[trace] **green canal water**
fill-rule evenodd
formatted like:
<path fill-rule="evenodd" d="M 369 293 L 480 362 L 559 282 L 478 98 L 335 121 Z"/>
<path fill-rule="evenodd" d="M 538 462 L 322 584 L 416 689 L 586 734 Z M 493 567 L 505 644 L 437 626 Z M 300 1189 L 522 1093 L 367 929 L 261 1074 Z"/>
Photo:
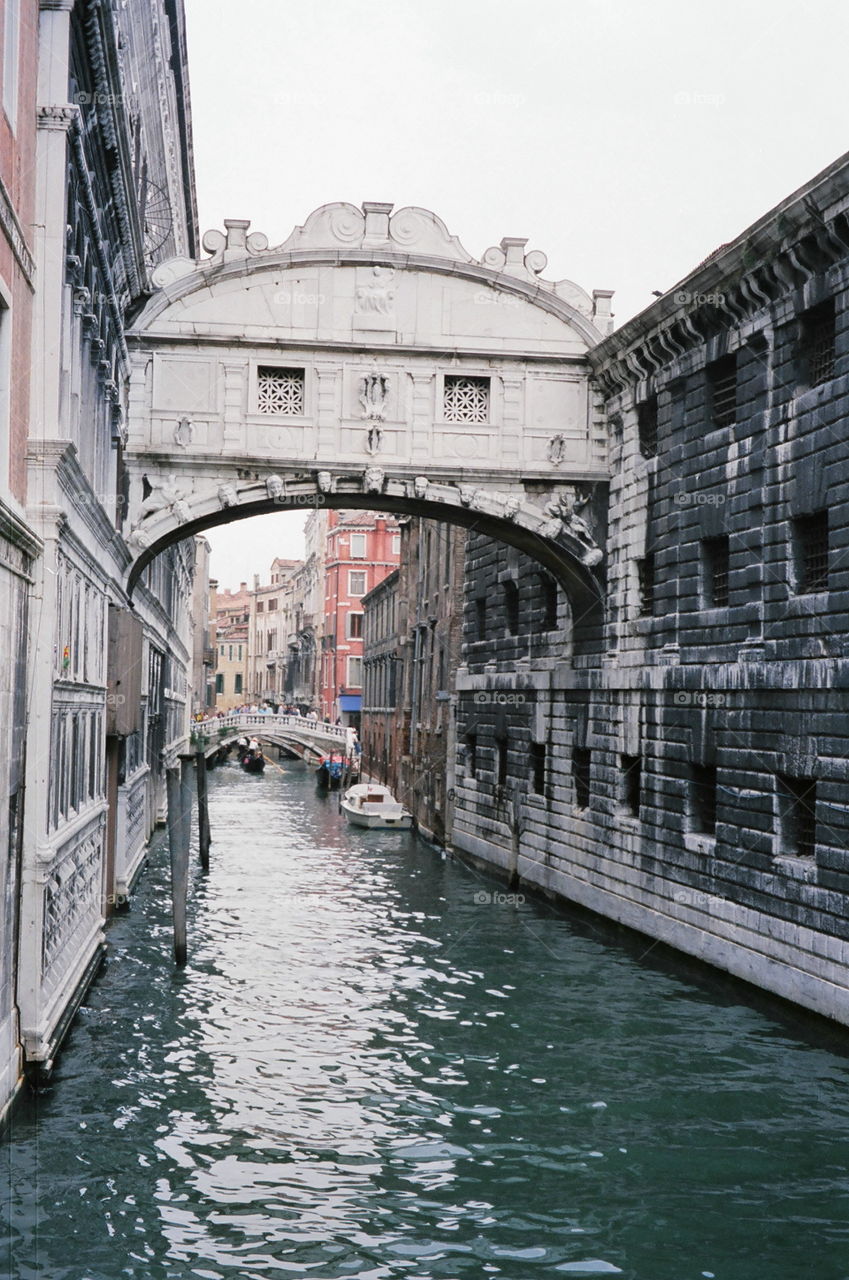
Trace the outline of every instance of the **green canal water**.
<path fill-rule="evenodd" d="M 74 1026 L 48 1091 L 16 1107 L 2 1150 L 3 1238 L 0 1274 L 13 1280 L 163 1280 L 167 1277 L 264 1280 L 452 1280 L 620 1276 L 627 1280 L 844 1280 L 849 1276 L 849 1062 L 839 1042 L 757 1007 L 746 994 L 694 975 L 649 948 L 533 900 L 513 902 L 499 884 L 433 852 L 408 834 L 353 833 L 303 772 L 250 777 L 229 766 L 211 775 L 212 871 L 192 884 L 189 967 L 179 974 L 171 967 L 166 851 L 156 848 L 129 913 L 109 927 L 110 959 Z"/>

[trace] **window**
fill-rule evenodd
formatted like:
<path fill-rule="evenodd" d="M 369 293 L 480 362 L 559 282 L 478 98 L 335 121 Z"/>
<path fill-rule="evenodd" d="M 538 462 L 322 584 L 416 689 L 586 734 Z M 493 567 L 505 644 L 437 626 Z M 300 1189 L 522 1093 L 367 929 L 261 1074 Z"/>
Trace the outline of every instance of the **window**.
<path fill-rule="evenodd" d="M 801 373 L 802 378 L 808 387 L 816 387 L 830 380 L 834 373 L 835 351 L 835 306 L 833 298 L 810 310 L 801 317 L 801 341 L 800 345 Z"/>
<path fill-rule="evenodd" d="M 638 612 L 640 616 L 652 616 L 653 611 L 655 584 L 655 562 L 653 553 L 649 553 L 636 561 L 638 584 Z"/>
<path fill-rule="evenodd" d="M 496 740 L 496 782 L 498 787 L 502 788 L 506 786 L 508 773 L 508 745 L 506 737 L 498 737 Z"/>
<path fill-rule="evenodd" d="M 350 536 L 350 555 L 352 559 L 362 559 L 366 557 L 366 535 L 363 533 L 352 533 Z"/>
<path fill-rule="evenodd" d="M 349 656 L 347 660 L 347 686 L 358 688 L 362 685 L 363 658 L 359 656 Z"/>
<path fill-rule="evenodd" d="M 737 383 L 737 355 L 729 355 L 713 363 L 708 370 L 708 375 L 710 402 L 710 411 L 714 428 L 718 428 L 732 425 L 736 419 Z"/>
<path fill-rule="evenodd" d="M 513 582 L 509 581 L 502 584 L 502 594 L 507 632 L 511 635 L 517 635 L 519 628 L 519 594 L 517 585 Z"/>
<path fill-rule="evenodd" d="M 366 575 L 365 571 L 358 570 L 349 572 L 349 576 L 348 595 L 356 597 L 362 597 L 366 592 Z"/>
<path fill-rule="evenodd" d="M 639 450 L 643 457 L 648 458 L 656 457 L 658 452 L 658 404 L 656 396 L 652 396 L 638 406 L 638 428 Z"/>
<path fill-rule="evenodd" d="M 223 694 L 224 690 L 224 677 L 223 673 L 216 673 L 215 690 L 217 695 Z"/>
<path fill-rule="evenodd" d="M 690 766 L 689 808 L 691 828 L 694 832 L 711 835 L 715 835 L 717 804 L 717 770 L 715 766 L 694 765 Z"/>
<path fill-rule="evenodd" d="M 575 807 L 582 810 L 589 807 L 591 794 L 590 785 L 591 752 L 588 748 L 573 747 L 572 756 L 572 770 L 575 793 Z"/>
<path fill-rule="evenodd" d="M 543 605 L 543 629 L 547 631 L 558 629 L 558 615 L 559 595 L 557 582 L 551 578 L 545 578 L 542 583 Z"/>
<path fill-rule="evenodd" d="M 641 757 L 623 754 L 621 758 L 622 781 L 623 787 L 623 801 L 626 812 L 636 817 L 640 815 L 641 799 Z"/>
<path fill-rule="evenodd" d="M 232 662 L 233 658 L 233 646 L 231 643 L 228 647 L 228 661 Z"/>
<path fill-rule="evenodd" d="M 446 375 L 444 379 L 443 400 L 444 421 L 455 423 L 484 423 L 488 422 L 490 378 L 486 377 L 469 377 L 461 375 Z"/>
<path fill-rule="evenodd" d="M 792 522 L 792 532 L 795 587 L 797 595 L 827 591 L 829 586 L 829 531 L 827 511 L 823 510 L 814 514 L 796 519 Z"/>
<path fill-rule="evenodd" d="M 3 107 L 12 131 L 16 130 L 18 97 L 19 51 L 20 21 L 20 0 L 6 0 L 5 9 L 3 60 Z"/>
<path fill-rule="evenodd" d="M 530 748 L 531 770 L 531 783 L 533 792 L 538 795 L 545 795 L 546 770 L 546 748 L 544 744 L 532 743 Z"/>
<path fill-rule="evenodd" d="M 304 369 L 265 367 L 258 368 L 257 391 L 257 412 L 261 414 L 289 416 L 304 414 L 305 409 L 304 395 L 305 385 L 305 374 Z"/>
<path fill-rule="evenodd" d="M 478 597 L 475 601 L 475 619 L 476 639 L 483 640 L 486 636 L 486 597 Z"/>
<path fill-rule="evenodd" d="M 726 535 L 702 540 L 702 594 L 704 606 L 710 608 L 728 607 L 729 601 L 729 539 Z"/>
<path fill-rule="evenodd" d="M 278 608 L 278 598 L 273 598 L 268 600 L 268 612 L 276 611 Z"/>
<path fill-rule="evenodd" d="M 465 738 L 465 767 L 468 774 L 471 778 L 476 778 L 477 774 L 477 735 L 473 733 L 468 733 Z"/>
<path fill-rule="evenodd" d="M 399 556 L 401 549 L 401 535 L 393 535 L 392 540 L 392 556 Z"/>
<path fill-rule="evenodd" d="M 266 652 L 272 652 L 276 647 L 276 640 L 277 634 L 275 629 L 269 629 L 267 636 Z"/>
<path fill-rule="evenodd" d="M 234 680 L 234 694 L 241 694 L 243 690 L 243 678 L 242 673 L 236 673 Z"/>
<path fill-rule="evenodd" d="M 779 851 L 785 855 L 811 859 L 815 857 L 816 841 L 816 781 L 810 778 L 797 778 L 786 775 L 777 775 L 777 788 L 779 831 Z"/>
<path fill-rule="evenodd" d="M 347 614 L 347 638 L 354 639 L 361 639 L 363 635 L 363 613 L 351 613 Z"/>
<path fill-rule="evenodd" d="M 264 602 L 260 600 L 256 604 L 256 613 L 260 613 L 264 612 Z"/>

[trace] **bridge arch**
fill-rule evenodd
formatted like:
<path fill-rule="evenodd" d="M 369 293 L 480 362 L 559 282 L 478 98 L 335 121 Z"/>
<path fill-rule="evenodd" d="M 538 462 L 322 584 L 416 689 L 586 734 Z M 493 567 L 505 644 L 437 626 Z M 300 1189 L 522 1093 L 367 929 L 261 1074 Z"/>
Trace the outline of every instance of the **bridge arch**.
<path fill-rule="evenodd" d="M 368 202 L 322 205 L 276 249 L 239 219 L 203 237 L 209 260 L 176 259 L 156 267 L 155 290 L 127 334 L 133 366 L 124 453 L 128 484 L 129 593 L 150 561 L 172 542 L 235 519 L 310 506 L 361 508 L 430 518 L 475 529 L 528 553 L 555 576 L 584 615 L 601 603 L 608 458 L 603 419 L 592 388 L 586 354 L 609 330 L 609 291 L 588 294 L 569 280 L 545 281 L 545 254 L 525 251 L 525 239 L 506 238 L 475 261 L 433 212 Z"/>

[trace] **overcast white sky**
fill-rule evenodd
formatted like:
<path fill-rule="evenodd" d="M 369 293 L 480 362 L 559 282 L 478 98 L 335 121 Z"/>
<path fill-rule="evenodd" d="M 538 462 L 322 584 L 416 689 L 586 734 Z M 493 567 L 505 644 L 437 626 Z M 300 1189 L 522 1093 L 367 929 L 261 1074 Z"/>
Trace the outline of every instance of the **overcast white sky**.
<path fill-rule="evenodd" d="M 614 309 L 620 325 L 724 243 L 847 149 L 849 6 L 842 0 L 595 0 L 258 0 L 186 0 L 200 227 L 221 227 L 224 217 L 244 217 L 277 244 L 316 207 L 332 200 L 383 200 L 432 208 L 475 257 L 506 235 L 520 235 L 548 255 L 547 279 L 571 278 L 585 288 L 615 288 Z M 302 515 L 279 515 L 211 531 L 215 571 L 224 586 L 266 572 L 274 555 L 299 555 Z"/>

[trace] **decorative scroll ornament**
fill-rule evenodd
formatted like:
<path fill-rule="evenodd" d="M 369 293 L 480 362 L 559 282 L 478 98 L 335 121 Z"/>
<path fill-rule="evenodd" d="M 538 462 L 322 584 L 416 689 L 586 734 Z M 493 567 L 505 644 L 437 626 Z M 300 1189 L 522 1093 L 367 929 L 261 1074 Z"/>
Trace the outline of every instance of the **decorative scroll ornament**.
<path fill-rule="evenodd" d="M 366 437 L 366 451 L 371 455 L 377 454 L 380 450 L 382 442 L 382 430 L 376 425 L 372 425 L 368 430 Z"/>
<path fill-rule="evenodd" d="M 380 422 L 385 421 L 389 386 L 388 378 L 378 373 L 370 373 L 360 378 L 360 390 L 359 397 L 362 408 L 362 418 L 369 421 Z"/>
<path fill-rule="evenodd" d="M 550 438 L 548 449 L 548 460 L 555 466 L 560 466 L 564 460 L 566 449 L 566 441 L 565 437 L 561 432 Z"/>
<path fill-rule="evenodd" d="M 388 267 L 376 266 L 372 268 L 373 281 L 357 286 L 355 298 L 355 315 L 389 315 L 394 309 L 394 290 L 390 287 L 395 276 L 394 268 Z"/>

